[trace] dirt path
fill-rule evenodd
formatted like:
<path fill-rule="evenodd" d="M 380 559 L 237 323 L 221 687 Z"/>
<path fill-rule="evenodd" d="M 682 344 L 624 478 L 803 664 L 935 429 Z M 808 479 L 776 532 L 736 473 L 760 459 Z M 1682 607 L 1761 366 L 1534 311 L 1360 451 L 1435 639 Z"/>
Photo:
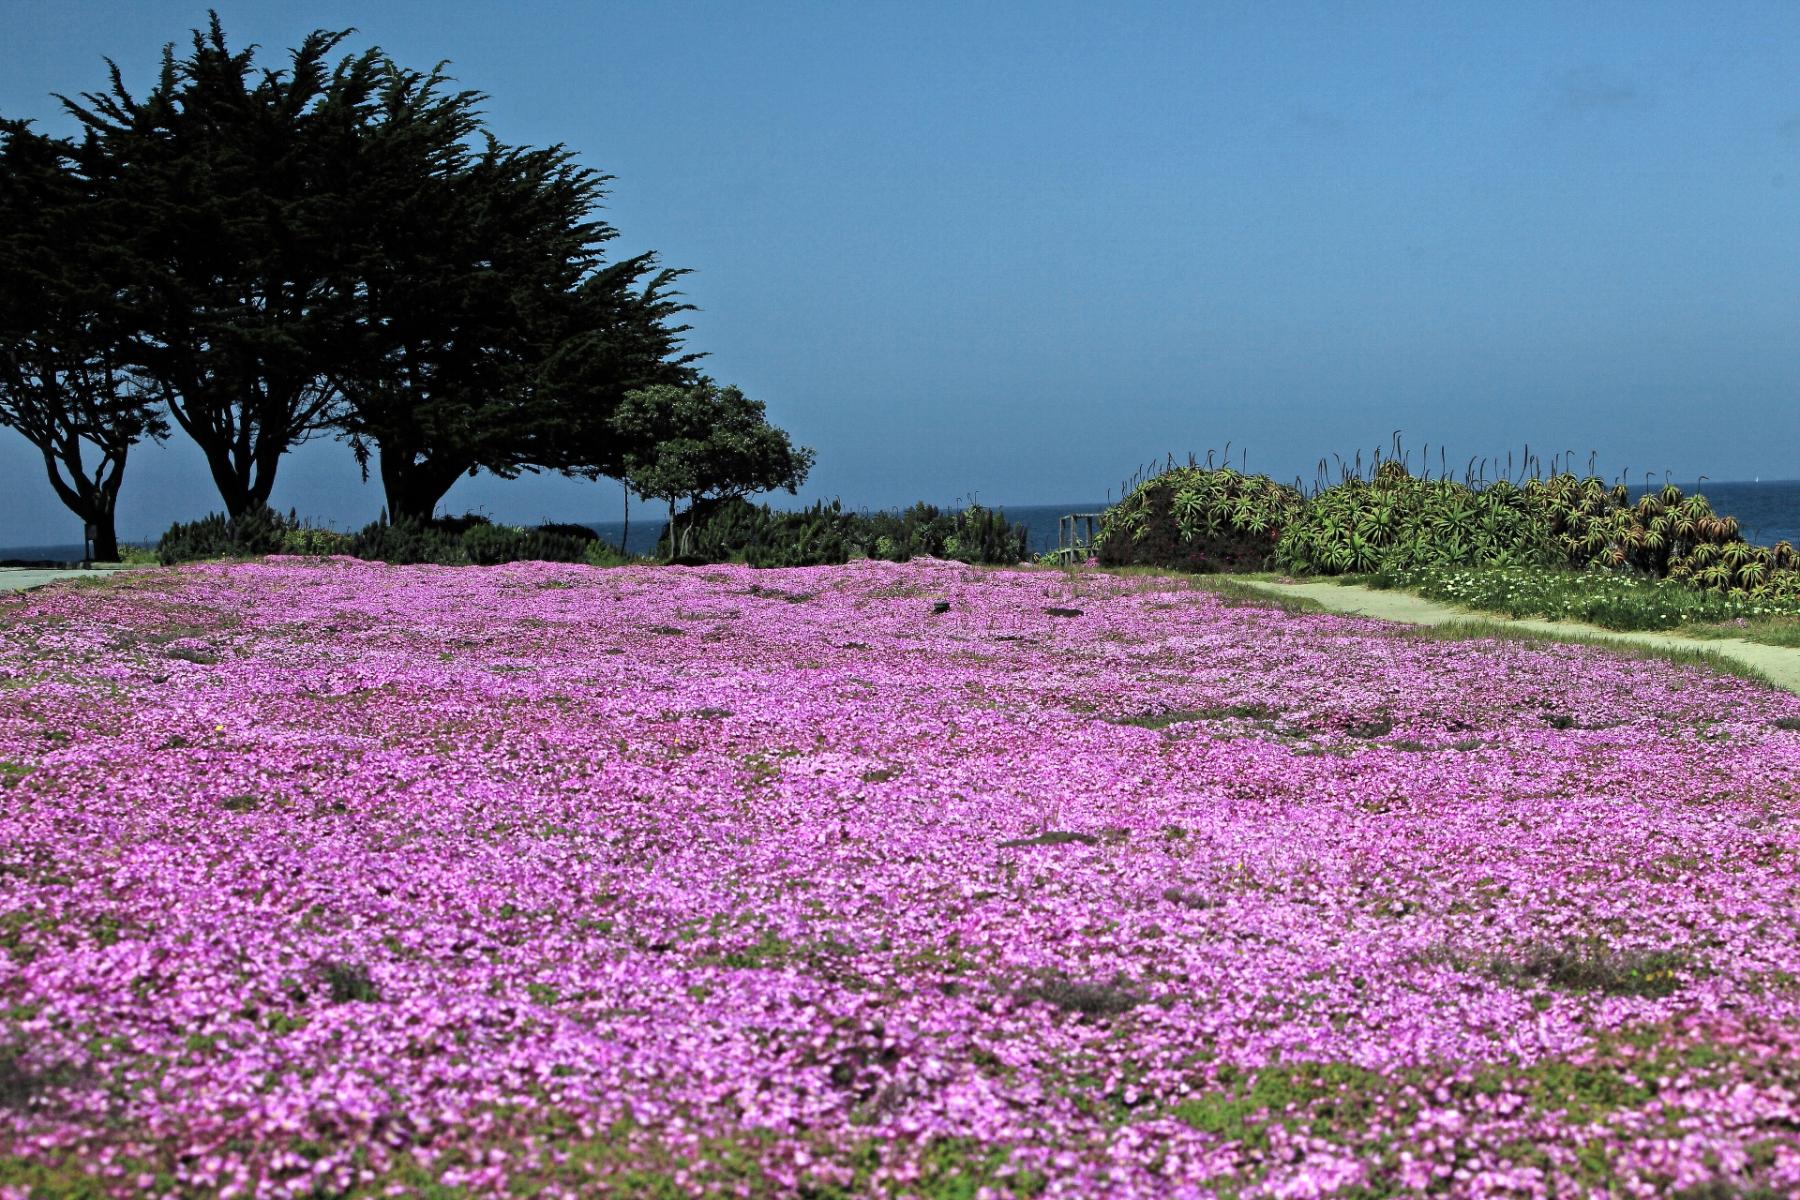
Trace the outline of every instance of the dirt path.
<path fill-rule="evenodd" d="M 1483 621 L 1553 636 L 1590 638 L 1672 650 L 1706 650 L 1751 667 L 1783 689 L 1800 694 L 1800 649 L 1762 644 L 1739 639 L 1702 639 L 1667 633 L 1610 630 L 1580 622 L 1537 619 L 1515 619 L 1496 614 L 1458 608 L 1408 593 L 1324 582 L 1287 583 L 1244 581 L 1246 585 L 1272 594 L 1302 597 L 1317 602 L 1329 611 L 1413 624 L 1436 625 L 1462 621 Z"/>

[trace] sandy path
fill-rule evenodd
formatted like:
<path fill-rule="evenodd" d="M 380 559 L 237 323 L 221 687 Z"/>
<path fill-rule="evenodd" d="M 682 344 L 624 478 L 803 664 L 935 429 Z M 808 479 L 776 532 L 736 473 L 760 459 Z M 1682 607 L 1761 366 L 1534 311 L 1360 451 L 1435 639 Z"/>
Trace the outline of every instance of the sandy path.
<path fill-rule="evenodd" d="M 1781 688 L 1800 694 L 1800 649 L 1768 645 L 1739 639 L 1705 639 L 1667 633 L 1610 630 L 1580 622 L 1514 618 L 1456 607 L 1403 592 L 1324 582 L 1282 583 L 1244 580 L 1245 585 L 1279 595 L 1297 596 L 1315 601 L 1330 611 L 1414 624 L 1436 625 L 1460 621 L 1482 620 L 1555 636 L 1575 636 L 1677 650 L 1708 650 L 1753 668 Z"/>

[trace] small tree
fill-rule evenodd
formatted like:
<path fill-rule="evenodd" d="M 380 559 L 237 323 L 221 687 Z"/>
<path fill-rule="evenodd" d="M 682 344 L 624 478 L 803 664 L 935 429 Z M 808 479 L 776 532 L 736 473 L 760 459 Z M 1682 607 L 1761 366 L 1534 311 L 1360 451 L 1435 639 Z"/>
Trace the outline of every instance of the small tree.
<path fill-rule="evenodd" d="M 124 266 L 109 237 L 105 210 L 90 183 L 73 169 L 73 150 L 65 143 L 35 134 L 21 121 L 0 121 L 0 424 L 18 430 L 42 455 L 49 480 L 60 500 L 94 530 L 94 554 L 101 560 L 117 559 L 116 504 L 130 447 L 144 439 L 166 437 L 167 426 L 143 381 L 128 368 L 125 352 L 131 329 L 122 300 Z"/>
<path fill-rule="evenodd" d="M 694 387 L 659 385 L 626 393 L 613 420 L 624 446 L 622 473 L 627 485 L 642 498 L 664 500 L 668 506 L 672 554 L 680 551 L 683 536 L 677 524 L 677 503 L 687 499 L 691 531 L 695 506 L 704 499 L 724 499 L 780 489 L 796 494 L 816 458 L 811 448 L 795 447 L 786 432 L 768 423 L 764 403 L 749 398 L 735 387 L 720 387 L 705 378 Z"/>

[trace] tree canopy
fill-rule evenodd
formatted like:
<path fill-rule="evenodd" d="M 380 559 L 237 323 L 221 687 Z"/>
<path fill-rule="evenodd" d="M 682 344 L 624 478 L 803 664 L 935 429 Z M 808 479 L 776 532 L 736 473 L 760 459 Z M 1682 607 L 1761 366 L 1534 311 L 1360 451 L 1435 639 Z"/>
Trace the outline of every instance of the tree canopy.
<path fill-rule="evenodd" d="M 333 425 L 335 395 L 327 365 L 342 351 L 346 298 L 331 289 L 339 232 L 355 199 L 355 153 L 382 61 L 375 50 L 328 67 L 327 59 L 349 33 L 314 31 L 292 53 L 288 70 L 257 70 L 253 49 L 231 51 L 215 12 L 208 30 L 193 33 L 190 55 L 180 60 L 166 47 L 158 83 L 140 100 L 129 93 L 115 65 L 109 90 L 63 102 L 84 125 L 83 169 L 117 211 L 126 236 L 118 250 L 131 259 L 132 354 L 178 424 L 200 447 L 229 513 L 238 515 L 267 504 L 282 454 Z"/>
<path fill-rule="evenodd" d="M 129 362 L 130 313 L 121 296 L 126 281 L 113 243 L 117 232 L 88 184 L 73 169 L 74 148 L 66 142 L 39 135 L 21 121 L 0 121 L 0 423 L 16 430 L 41 453 L 50 484 L 62 503 L 94 529 L 95 554 L 102 559 L 117 558 L 116 505 L 129 452 L 140 440 L 165 437 L 168 427 L 150 390 Z"/>
<path fill-rule="evenodd" d="M 344 402 L 337 419 L 364 464 L 376 456 L 391 515 L 424 519 L 457 478 L 483 469 L 506 478 L 534 468 L 602 475 L 617 470 L 620 456 L 608 418 L 625 389 L 655 382 L 686 383 L 693 375 L 669 318 L 685 309 L 668 291 L 681 272 L 658 268 L 651 252 L 607 265 L 602 248 L 617 232 L 594 216 L 608 177 L 578 166 L 565 148 L 511 148 L 488 136 L 476 147 L 478 94 L 446 91 L 443 75 L 408 71 L 388 64 L 358 165 L 359 191 L 339 288 L 348 299 L 350 348 L 331 368 Z"/>
<path fill-rule="evenodd" d="M 5 153 L 0 417 L 40 446 L 59 496 L 108 533 L 128 447 L 178 427 L 199 446 L 229 516 L 241 519 L 267 506 L 283 454 L 308 438 L 338 436 L 380 481 L 392 517 L 428 520 L 457 478 L 483 471 L 507 478 L 538 470 L 635 479 L 661 496 L 694 498 L 797 486 L 812 460 L 765 420 L 762 405 L 702 378 L 683 344 L 685 303 L 674 288 L 686 271 L 663 266 L 653 250 L 609 260 L 618 232 L 598 215 L 611 177 L 580 164 L 568 148 L 506 145 L 486 128 L 480 92 L 458 89 L 442 69 L 405 69 L 378 49 L 337 56 L 350 31 L 313 31 L 277 69 L 258 65 L 255 48 L 231 49 L 216 12 L 181 54 L 166 46 L 155 84 L 139 98 L 110 62 L 110 87 L 61 101 L 81 126 L 77 142 L 41 138 L 20 121 L 0 121 Z"/>
<path fill-rule="evenodd" d="M 812 449 L 794 446 L 788 434 L 767 422 L 764 404 L 734 387 L 720 387 L 708 378 L 691 387 L 659 385 L 626 393 L 614 419 L 623 440 L 631 447 L 624 455 L 623 476 L 628 486 L 645 499 L 662 499 L 668 504 L 672 546 L 680 552 L 675 506 L 682 499 L 689 501 L 690 523 L 694 507 L 706 499 L 720 500 L 780 489 L 794 493 L 805 480 L 815 459 Z"/>

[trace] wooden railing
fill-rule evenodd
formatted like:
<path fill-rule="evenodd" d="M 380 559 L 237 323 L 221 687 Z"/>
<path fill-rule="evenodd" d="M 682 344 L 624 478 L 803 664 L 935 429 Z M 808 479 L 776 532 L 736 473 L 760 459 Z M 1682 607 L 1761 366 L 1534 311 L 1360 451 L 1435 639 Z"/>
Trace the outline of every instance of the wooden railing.
<path fill-rule="evenodd" d="M 1102 513 L 1070 513 L 1059 517 L 1057 556 L 1058 563 L 1065 565 L 1084 561 L 1091 555 Z"/>

